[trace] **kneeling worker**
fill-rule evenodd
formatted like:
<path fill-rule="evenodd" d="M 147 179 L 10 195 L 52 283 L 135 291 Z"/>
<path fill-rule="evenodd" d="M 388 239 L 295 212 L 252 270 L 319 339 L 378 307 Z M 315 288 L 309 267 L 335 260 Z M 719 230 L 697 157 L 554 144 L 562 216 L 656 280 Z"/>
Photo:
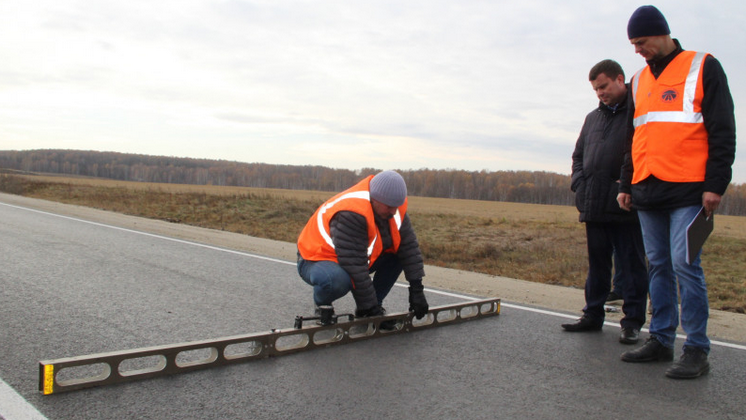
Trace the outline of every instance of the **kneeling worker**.
<path fill-rule="evenodd" d="M 329 305 L 351 291 L 356 304 L 355 315 L 359 317 L 379 316 L 385 313 L 382 303 L 403 270 L 409 285 L 409 308 L 419 320 L 425 316 L 429 309 L 422 282 L 424 275 L 423 259 L 416 236 L 407 213 L 407 187 L 401 175 L 394 171 L 383 171 L 374 176 L 369 176 L 350 188 L 334 196 L 319 207 L 303 229 L 298 240 L 298 272 L 302 279 L 313 287 L 313 296 L 316 306 Z M 381 329 L 387 328 L 382 322 Z"/>

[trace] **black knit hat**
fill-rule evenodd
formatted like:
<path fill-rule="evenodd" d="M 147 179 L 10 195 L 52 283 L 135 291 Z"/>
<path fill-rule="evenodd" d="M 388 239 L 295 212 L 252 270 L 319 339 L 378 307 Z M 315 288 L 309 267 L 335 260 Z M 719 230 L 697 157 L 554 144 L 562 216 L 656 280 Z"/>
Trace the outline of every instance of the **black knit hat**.
<path fill-rule="evenodd" d="M 651 36 L 670 35 L 670 30 L 666 20 L 662 13 L 655 7 L 651 5 L 639 7 L 632 15 L 628 23 L 628 39 Z"/>

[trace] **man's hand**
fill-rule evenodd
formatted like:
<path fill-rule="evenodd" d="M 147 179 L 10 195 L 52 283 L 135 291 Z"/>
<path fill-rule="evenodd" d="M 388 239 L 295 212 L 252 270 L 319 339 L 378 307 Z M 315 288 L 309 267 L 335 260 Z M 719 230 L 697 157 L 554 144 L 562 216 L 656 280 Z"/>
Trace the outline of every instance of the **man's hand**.
<path fill-rule="evenodd" d="M 617 201 L 621 209 L 625 210 L 626 211 L 631 211 L 631 194 L 627 193 L 619 193 L 617 197 Z"/>
<path fill-rule="evenodd" d="M 413 311 L 416 319 L 421 319 L 427 314 L 429 310 L 429 306 L 424 294 L 424 288 L 420 280 L 418 283 L 410 285 L 409 290 L 409 302 L 410 306 L 408 310 Z"/>
<path fill-rule="evenodd" d="M 722 196 L 718 194 L 711 192 L 704 192 L 703 197 L 702 204 L 705 210 L 705 214 L 709 219 L 712 215 L 718 208 L 721 201 Z"/>
<path fill-rule="evenodd" d="M 355 317 L 358 318 L 371 317 L 385 315 L 380 305 L 377 305 L 367 309 L 362 309 L 358 308 L 355 312 Z"/>

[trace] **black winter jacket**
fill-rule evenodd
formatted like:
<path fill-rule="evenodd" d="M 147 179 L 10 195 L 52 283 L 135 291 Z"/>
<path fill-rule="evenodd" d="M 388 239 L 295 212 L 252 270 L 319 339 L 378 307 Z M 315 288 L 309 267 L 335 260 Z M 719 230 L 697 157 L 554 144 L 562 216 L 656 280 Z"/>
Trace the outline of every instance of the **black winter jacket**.
<path fill-rule="evenodd" d="M 624 150 L 630 131 L 628 125 L 630 121 L 628 117 L 629 87 L 628 96 L 614 111 L 600 101 L 599 107 L 587 115 L 572 155 L 572 167 L 571 188 L 575 195 L 576 206 L 580 213 L 579 218 L 580 222 L 635 222 L 637 216 L 635 212 L 621 210 L 616 199 L 619 189 L 620 170 L 624 159 Z"/>
<path fill-rule="evenodd" d="M 348 211 L 341 211 L 334 216 L 330 222 L 330 232 L 337 256 L 339 265 L 350 275 L 354 284 L 352 291 L 358 309 L 369 309 L 378 305 L 377 299 L 369 272 L 367 250 L 368 240 L 366 219 L 362 215 Z M 408 214 L 405 214 L 399 229 L 401 240 L 397 255 L 407 280 L 411 285 L 420 285 L 425 274 L 423 260 L 419 245 Z M 377 217 L 375 220 L 380 232 L 383 249 L 391 248 L 393 242 L 389 228 L 389 222 Z"/>
<path fill-rule="evenodd" d="M 621 176 L 620 192 L 631 193 L 633 206 L 638 209 L 647 210 L 665 210 L 701 204 L 703 192 L 713 192 L 720 195 L 724 194 L 731 180 L 736 145 L 734 105 L 725 73 L 719 61 L 712 56 L 708 56 L 703 65 L 703 83 L 704 95 L 702 105 L 702 113 L 705 126 L 708 133 L 708 157 L 704 182 L 682 183 L 666 182 L 651 176 L 635 185 L 631 185 L 633 170 L 631 154 L 631 136 L 626 149 L 625 160 Z M 674 40 L 678 48 L 667 56 L 657 61 L 647 62 L 656 79 L 677 54 L 683 51 L 678 40 Z M 634 113 L 633 109 L 630 113 L 630 126 Z"/>

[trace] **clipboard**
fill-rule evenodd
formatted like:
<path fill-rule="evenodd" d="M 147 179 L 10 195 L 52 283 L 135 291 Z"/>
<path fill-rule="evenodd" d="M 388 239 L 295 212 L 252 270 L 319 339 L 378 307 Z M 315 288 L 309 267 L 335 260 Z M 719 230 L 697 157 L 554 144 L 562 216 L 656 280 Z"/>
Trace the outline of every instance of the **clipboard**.
<path fill-rule="evenodd" d="M 709 217 L 706 217 L 704 207 L 702 207 L 696 216 L 690 223 L 687 228 L 686 242 L 687 252 L 686 260 L 687 264 L 691 264 L 694 260 L 712 231 L 714 228 L 714 214 Z"/>

